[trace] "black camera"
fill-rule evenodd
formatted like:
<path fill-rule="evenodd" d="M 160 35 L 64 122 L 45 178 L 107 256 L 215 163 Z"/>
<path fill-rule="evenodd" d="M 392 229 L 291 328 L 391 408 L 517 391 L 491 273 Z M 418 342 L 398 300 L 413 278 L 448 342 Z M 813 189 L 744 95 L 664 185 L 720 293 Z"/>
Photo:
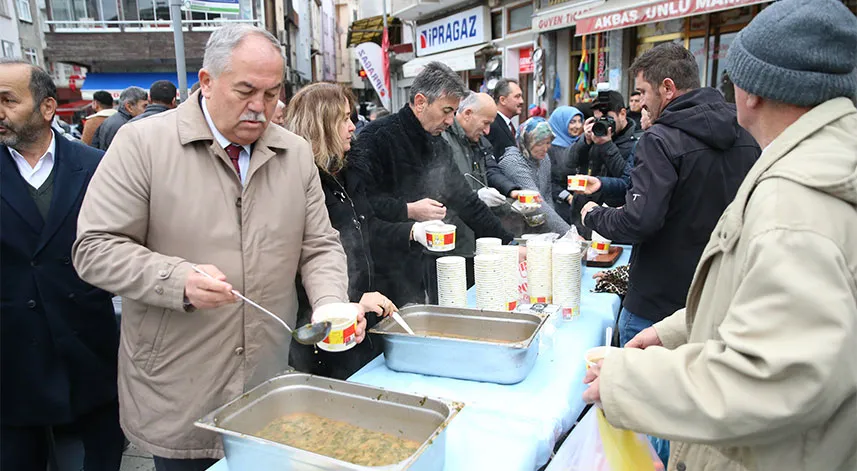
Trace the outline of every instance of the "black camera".
<path fill-rule="evenodd" d="M 600 111 L 602 116 L 596 119 L 593 124 L 592 131 L 595 136 L 603 137 L 608 135 L 608 130 L 612 129 L 614 136 L 616 132 L 616 124 L 614 119 L 607 114 L 611 111 L 610 100 L 610 90 L 599 90 L 596 100 L 593 102 L 592 109 Z"/>

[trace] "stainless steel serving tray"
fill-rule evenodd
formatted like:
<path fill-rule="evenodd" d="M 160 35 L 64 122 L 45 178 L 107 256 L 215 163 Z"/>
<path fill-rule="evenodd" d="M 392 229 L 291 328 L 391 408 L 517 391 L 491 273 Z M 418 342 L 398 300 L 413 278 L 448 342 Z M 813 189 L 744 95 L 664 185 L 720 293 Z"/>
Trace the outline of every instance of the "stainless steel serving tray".
<path fill-rule="evenodd" d="M 398 312 L 418 335 L 410 336 L 391 318 L 384 319 L 370 331 L 384 338 L 385 359 L 388 367 L 396 371 L 506 384 L 513 384 L 522 381 L 530 372 L 538 355 L 540 330 L 549 316 L 539 314 L 457 308 L 447 308 L 431 305 L 413 305 L 402 309 Z M 461 339 L 438 336 L 432 333 L 440 333 L 472 337 L 480 340 Z"/>
<path fill-rule="evenodd" d="M 462 403 L 388 391 L 379 388 L 300 373 L 288 373 L 269 380 L 198 420 L 195 426 L 222 434 L 229 471 L 285 470 L 308 471 L 345 470 L 350 471 L 396 471 L 401 470 L 424 471 L 442 471 L 444 464 L 446 427 L 463 407 Z M 276 418 L 296 412 L 306 412 L 417 441 L 422 444 L 416 452 L 404 461 L 393 465 L 377 467 L 361 466 L 252 436 Z"/>

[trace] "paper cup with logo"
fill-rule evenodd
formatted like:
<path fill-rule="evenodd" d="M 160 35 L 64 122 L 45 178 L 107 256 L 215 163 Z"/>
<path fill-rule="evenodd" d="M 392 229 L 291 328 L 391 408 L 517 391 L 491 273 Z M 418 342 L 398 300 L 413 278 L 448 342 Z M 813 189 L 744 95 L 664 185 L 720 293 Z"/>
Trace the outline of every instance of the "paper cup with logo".
<path fill-rule="evenodd" d="M 603 359 L 610 353 L 614 350 L 619 350 L 619 348 L 610 346 L 599 346 L 587 350 L 585 354 L 586 368 L 589 369 Z"/>
<path fill-rule="evenodd" d="M 588 180 L 586 175 L 568 175 L 567 178 L 568 191 L 585 191 L 588 181 Z"/>
<path fill-rule="evenodd" d="M 540 204 L 542 200 L 540 195 L 538 191 L 530 190 L 518 190 L 518 200 L 520 203 L 525 205 Z"/>
<path fill-rule="evenodd" d="M 592 233 L 592 240 L 591 247 L 599 254 L 605 254 L 609 253 L 610 246 L 611 244 L 611 240 L 607 239 L 599 234 L 593 230 Z"/>
<path fill-rule="evenodd" d="M 456 226 L 451 224 L 436 224 L 438 225 L 426 226 L 426 237 L 428 250 L 435 252 L 445 252 L 455 250 L 456 232 Z"/>
<path fill-rule="evenodd" d="M 356 333 L 357 325 L 358 310 L 355 305 L 347 303 L 332 303 L 319 307 L 312 315 L 312 322 L 330 321 L 332 325 L 329 335 L 322 341 L 317 344 L 317 347 L 323 350 L 331 352 L 340 352 L 348 350 L 357 344 L 357 337 Z"/>

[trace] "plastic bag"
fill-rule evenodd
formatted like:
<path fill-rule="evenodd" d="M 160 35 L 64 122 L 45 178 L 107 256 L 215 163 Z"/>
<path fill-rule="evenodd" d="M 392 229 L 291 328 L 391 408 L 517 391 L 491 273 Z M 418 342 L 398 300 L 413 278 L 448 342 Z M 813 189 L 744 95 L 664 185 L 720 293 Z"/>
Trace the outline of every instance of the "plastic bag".
<path fill-rule="evenodd" d="M 615 428 L 607 422 L 602 410 L 596 407 L 592 407 L 570 434 L 548 466 L 547 471 L 664 471 L 664 467 L 645 435 Z"/>

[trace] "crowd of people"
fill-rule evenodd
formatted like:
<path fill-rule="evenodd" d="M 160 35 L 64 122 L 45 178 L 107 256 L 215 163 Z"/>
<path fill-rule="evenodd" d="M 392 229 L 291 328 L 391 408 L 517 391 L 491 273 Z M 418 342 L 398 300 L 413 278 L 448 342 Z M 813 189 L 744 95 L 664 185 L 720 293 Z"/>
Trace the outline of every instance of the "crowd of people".
<path fill-rule="evenodd" d="M 2 172 L 0 366 L 0 469 L 45 469 L 56 430 L 72 430 L 83 442 L 86 470 L 118 470 L 125 438 L 153 455 L 157 471 L 208 469 L 223 453 L 218 436 L 192 426 L 196 419 L 289 367 L 344 380 L 383 351 L 366 330 L 407 303 L 426 303 L 430 280 L 423 275 L 427 227 L 442 221 L 457 225 L 459 251 L 473 252 L 476 237 L 497 237 L 507 244 L 529 232 L 597 234 L 633 246 L 627 290 L 618 322 L 620 349 L 587 372 L 585 400 L 599 405 L 612 425 L 648 434 L 669 469 L 856 469 L 857 357 L 852 339 L 857 330 L 857 143 L 851 131 L 857 124 L 857 19 L 837 0 L 783 0 L 763 10 L 733 41 L 726 61 L 735 87 L 735 106 L 715 89 L 700 87 L 696 58 L 679 44 L 659 44 L 636 59 L 629 70 L 635 88 L 627 102 L 618 91 L 603 91 L 595 102 L 529 110 L 516 80 L 500 79 L 490 94 L 472 92 L 449 66 L 433 61 L 413 80 L 406 105 L 394 113 L 375 107 L 367 122 L 355 117 L 356 97 L 338 84 L 314 83 L 303 88 L 287 103 L 280 101 L 284 63 L 278 40 L 262 29 L 242 24 L 224 26 L 210 35 L 198 84 L 188 99 L 177 105 L 175 85 L 163 81 L 122 91 L 116 110 L 110 93 L 96 92 L 80 143 L 60 137 L 54 126 L 57 90 L 46 71 L 24 62 L 0 61 L 0 168 Z M 297 344 L 256 309 L 238 301 L 233 289 L 251 297 L 294 326 L 310 322 L 315 310 L 330 303 L 351 303 L 358 312 L 357 347 L 339 354 Z M 540 193 L 539 225 L 514 202 L 524 189 Z M 117 330 L 111 296 L 123 298 L 122 326 Z M 569 175 L 586 177 L 585 190 L 568 191 Z M 772 47 L 771 37 L 791 36 L 793 42 Z"/>

